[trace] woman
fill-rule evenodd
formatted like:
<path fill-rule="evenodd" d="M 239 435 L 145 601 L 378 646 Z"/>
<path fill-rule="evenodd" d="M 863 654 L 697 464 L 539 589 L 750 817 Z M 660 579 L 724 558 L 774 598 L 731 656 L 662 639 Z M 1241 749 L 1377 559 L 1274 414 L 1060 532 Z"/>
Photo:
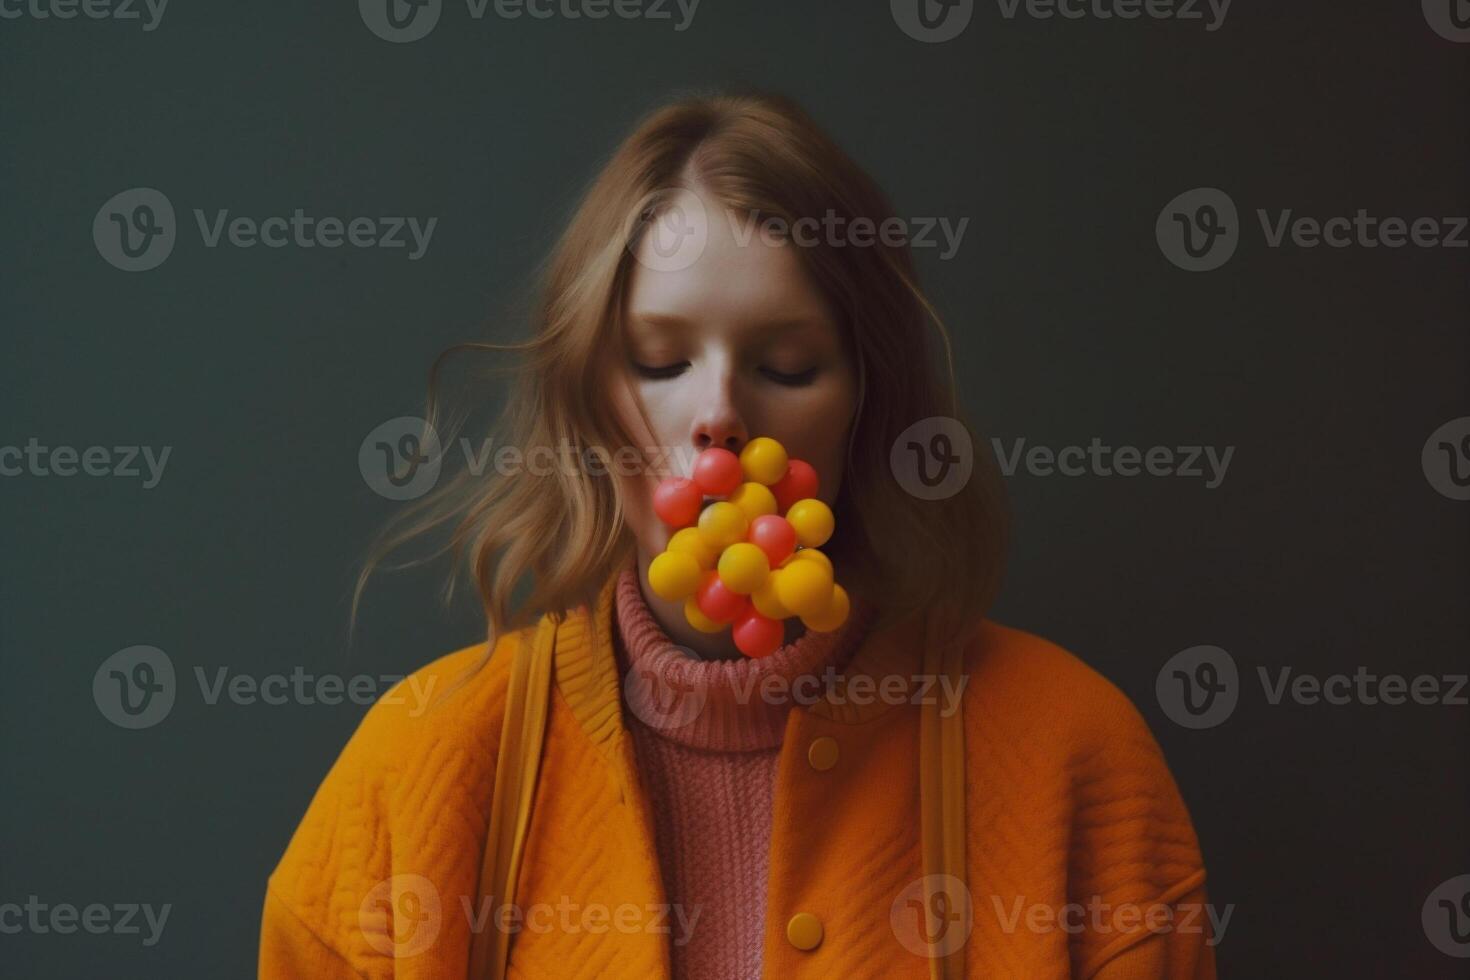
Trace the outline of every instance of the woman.
<path fill-rule="evenodd" d="M 682 100 L 652 115 L 626 140 L 589 190 L 552 258 L 525 369 L 505 423 L 519 449 L 571 446 L 574 465 L 515 469 L 488 480 L 463 474 L 408 516 L 389 548 L 429 528 L 451 527 L 484 601 L 490 640 L 432 662 L 409 682 L 446 694 L 426 713 L 390 697 L 372 709 L 327 777 L 268 884 L 261 940 L 261 977 L 627 977 L 894 976 L 1205 978 L 1214 976 L 1200 854 L 1188 814 L 1148 727 L 1120 691 L 1054 644 L 983 618 L 998 585 L 1005 526 L 994 463 L 966 455 L 948 380 L 933 369 L 927 329 L 938 322 L 917 287 L 901 229 L 879 188 L 787 99 L 748 96 Z M 852 604 L 842 625 L 821 632 L 789 618 L 782 646 L 768 657 L 743 657 L 726 631 L 706 633 L 649 586 L 649 567 L 671 535 L 652 507 L 654 486 L 715 447 L 738 452 L 763 435 L 813 467 L 837 528 L 825 549 Z M 936 481 L 912 467 L 959 465 L 962 478 Z"/>

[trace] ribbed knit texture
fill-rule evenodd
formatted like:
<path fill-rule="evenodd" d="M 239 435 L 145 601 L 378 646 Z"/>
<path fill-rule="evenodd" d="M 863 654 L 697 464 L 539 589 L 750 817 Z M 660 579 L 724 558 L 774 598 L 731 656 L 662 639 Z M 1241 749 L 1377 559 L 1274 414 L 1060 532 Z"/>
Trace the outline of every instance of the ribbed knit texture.
<path fill-rule="evenodd" d="M 822 687 L 797 678 L 822 676 L 844 668 L 866 633 L 877 610 L 858 599 L 843 627 L 828 633 L 809 631 L 766 658 L 728 661 L 700 661 L 677 648 L 654 619 L 641 592 L 637 568 L 630 565 L 621 572 L 616 588 L 614 644 L 622 677 L 635 670 L 637 688 L 625 683 L 625 690 L 664 692 L 665 697 L 630 699 L 626 722 L 634 739 L 638 767 L 654 810 L 657 852 L 669 902 L 683 907 L 694 924 L 687 943 L 670 947 L 674 980 L 753 978 L 760 976 L 774 782 L 787 716 L 796 698 L 806 699 Z"/>

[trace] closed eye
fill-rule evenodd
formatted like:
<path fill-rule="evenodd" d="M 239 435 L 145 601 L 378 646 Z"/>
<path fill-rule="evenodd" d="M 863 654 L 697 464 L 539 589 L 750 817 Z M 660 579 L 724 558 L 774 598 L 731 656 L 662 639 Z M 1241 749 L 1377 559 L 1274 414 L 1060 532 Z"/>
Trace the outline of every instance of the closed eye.
<path fill-rule="evenodd" d="M 787 373 L 768 368 L 761 368 L 763 374 L 777 383 L 792 386 L 801 386 L 809 384 L 813 381 L 817 373 L 818 368 L 814 366 L 798 373 Z"/>
<path fill-rule="evenodd" d="M 632 365 L 634 369 L 640 376 L 651 379 L 665 379 L 675 377 L 682 373 L 689 365 L 689 361 L 682 361 L 667 365 L 656 366 L 646 365 L 633 361 Z"/>

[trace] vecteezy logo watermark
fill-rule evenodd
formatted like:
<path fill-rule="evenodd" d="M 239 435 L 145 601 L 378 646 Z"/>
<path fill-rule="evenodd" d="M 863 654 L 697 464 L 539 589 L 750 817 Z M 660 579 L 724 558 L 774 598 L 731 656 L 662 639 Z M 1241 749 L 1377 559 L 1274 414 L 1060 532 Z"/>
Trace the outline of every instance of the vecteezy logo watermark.
<path fill-rule="evenodd" d="M 1432 891 L 1426 899 L 1422 908 L 1422 923 L 1426 936 L 1437 949 L 1448 956 L 1459 958 L 1470 958 L 1470 873 L 1454 877 L 1444 882 Z"/>
<path fill-rule="evenodd" d="M 692 446 L 619 446 L 614 450 L 600 444 L 576 446 L 564 438 L 556 445 L 545 444 L 523 447 L 507 443 L 497 447 L 492 437 L 475 440 L 463 436 L 451 443 L 463 457 L 465 469 L 473 477 L 483 477 L 489 470 L 501 476 L 527 475 L 538 478 L 584 474 L 592 477 L 653 475 L 659 478 L 690 473 L 698 451 Z M 440 477 L 446 453 L 435 429 L 419 416 L 402 416 L 378 425 L 364 439 L 358 450 L 359 469 L 370 490 L 395 501 L 417 498 L 432 489 Z"/>
<path fill-rule="evenodd" d="M 343 217 L 310 215 L 302 208 L 295 208 L 290 214 L 264 217 L 232 216 L 229 209 L 206 210 L 197 208 L 192 211 L 203 246 L 214 250 L 224 244 L 245 250 L 260 245 L 273 249 L 289 247 L 334 249 L 346 245 L 355 248 L 408 249 L 407 260 L 416 261 L 426 253 L 438 222 L 438 217 Z M 111 265 L 128 272 L 148 271 L 162 264 L 173 251 L 178 233 L 174 209 L 168 198 L 157 189 L 140 187 L 122 191 L 104 203 L 93 219 L 93 239 L 99 253 Z"/>
<path fill-rule="evenodd" d="M 1470 220 L 1465 216 L 1423 216 L 1411 218 L 1373 215 L 1361 207 L 1351 216 L 1337 215 L 1323 219 L 1294 215 L 1293 209 L 1254 209 L 1267 248 L 1278 249 L 1289 244 L 1301 249 L 1328 248 L 1399 248 L 1408 245 L 1420 248 L 1470 248 L 1466 230 Z M 1209 271 L 1222 266 L 1233 254 L 1242 232 L 1233 200 L 1217 188 L 1197 188 L 1175 197 L 1159 214 L 1155 229 L 1160 250 L 1173 264 L 1188 271 Z"/>
<path fill-rule="evenodd" d="M 345 701 L 365 707 L 377 703 L 406 705 L 409 717 L 418 717 L 427 710 L 436 685 L 436 678 L 397 674 L 344 676 L 332 673 L 314 674 L 297 665 L 288 673 L 276 673 L 260 676 L 233 672 L 223 665 L 210 671 L 195 665 L 193 673 L 203 704 L 216 707 L 222 700 L 239 706 L 339 705 Z M 179 687 L 172 659 L 163 651 L 153 646 L 135 646 L 113 653 L 95 672 L 92 685 L 94 702 L 102 716 L 117 726 L 129 729 L 145 729 L 161 723 L 173 709 Z"/>
<path fill-rule="evenodd" d="M 722 207 L 709 207 L 693 189 L 680 187 L 651 192 L 630 213 L 630 223 L 624 234 L 630 251 L 640 264 L 654 271 L 671 272 L 688 268 L 702 256 L 708 243 L 710 215 L 723 216 L 735 247 L 744 248 L 757 241 L 768 247 L 788 245 L 803 248 L 825 247 L 833 249 L 885 247 L 889 248 L 940 249 L 938 257 L 943 262 L 956 257 L 971 219 L 934 216 L 907 217 L 891 215 L 885 217 L 847 216 L 829 207 L 822 215 L 787 216 L 736 211 Z"/>
<path fill-rule="evenodd" d="M 668 934 L 673 945 L 682 947 L 688 943 L 703 910 L 700 904 L 688 906 L 678 903 L 652 903 L 642 906 L 626 902 L 613 907 L 602 903 L 576 903 L 563 894 L 555 904 L 548 902 L 496 904 L 493 897 L 483 897 L 475 908 L 466 896 L 461 896 L 460 901 L 473 935 L 489 929 L 512 934 L 524 932 L 539 934 L 553 933 L 602 935 L 610 932 L 625 935 L 641 933 Z"/>
<path fill-rule="evenodd" d="M 443 4 L 442 0 L 359 0 L 359 12 L 364 23 L 370 31 L 381 39 L 394 43 L 409 43 L 427 36 L 437 24 L 441 16 Z"/>
<path fill-rule="evenodd" d="M 736 246 L 746 247 L 757 237 L 766 245 L 775 246 L 789 243 L 805 248 L 824 246 L 831 248 L 869 248 L 879 244 L 891 248 L 908 247 L 912 249 L 940 248 L 939 260 L 946 261 L 957 255 L 970 219 L 962 217 L 953 222 L 947 217 L 912 217 L 889 216 L 879 220 L 864 216 L 847 217 L 830 208 L 820 217 L 804 216 L 789 220 L 780 216 L 747 214 L 739 216 L 729 211 L 725 211 Z"/>
<path fill-rule="evenodd" d="M 1034 19 L 1050 19 L 1056 17 L 1069 20 L 1133 20 L 1143 17 L 1156 20 L 1203 21 L 1205 32 L 1214 32 L 1223 25 L 1232 0 L 996 0 L 1005 20 L 1013 20 L 1020 11 Z"/>
<path fill-rule="evenodd" d="M 1222 723 L 1234 712 L 1240 693 L 1239 677 L 1235 662 L 1228 652 L 1216 646 L 1200 645 L 1179 652 L 1169 659 L 1160 670 L 1156 679 L 1156 695 L 1162 709 L 1174 721 L 1185 728 L 1200 729 L 1214 727 Z"/>
<path fill-rule="evenodd" d="M 147 271 L 158 266 L 171 254 L 176 239 L 176 220 L 171 201 L 161 192 L 153 188 L 140 187 L 121 191 L 103 204 L 93 219 L 93 237 L 95 245 L 104 259 L 116 268 L 129 272 Z"/>
<path fill-rule="evenodd" d="M 890 0 L 890 10 L 896 25 L 911 38 L 926 43 L 940 43 L 951 40 L 964 31 L 973 16 L 974 0 Z"/>
<path fill-rule="evenodd" d="M 972 474 L 975 460 L 973 445 L 969 431 L 959 420 L 942 415 L 920 420 L 909 426 L 896 437 L 890 451 L 890 468 L 901 487 L 915 497 L 925 500 L 939 500 L 953 496 L 967 484 Z"/>
<path fill-rule="evenodd" d="M 931 959 L 944 957 L 964 946 L 972 931 L 974 923 L 972 895 L 964 882 L 950 875 L 933 874 L 911 882 L 899 893 L 890 906 L 890 925 L 898 941 L 914 955 Z"/>
<path fill-rule="evenodd" d="M 1463 43 L 1470 42 L 1470 3 L 1465 0 L 1422 0 L 1422 6 L 1425 18 L 1430 27 L 1443 38 L 1454 42 Z"/>
<path fill-rule="evenodd" d="M 174 668 L 171 659 L 161 650 L 153 646 L 139 645 L 120 650 L 108 657 L 95 672 L 93 680 L 93 697 L 98 709 L 107 720 L 120 727 L 130 729 L 145 729 L 157 724 L 167 717 L 174 704 L 176 689 Z"/>
<path fill-rule="evenodd" d="M 75 476 L 133 478 L 143 477 L 142 488 L 149 491 L 159 484 L 172 450 L 172 446 L 163 446 L 160 451 L 150 446 L 93 446 L 85 447 L 41 445 L 37 437 L 31 437 L 24 446 L 0 446 L 0 477 L 71 477 Z M 144 474 L 136 465 L 140 457 L 148 471 Z"/>
<path fill-rule="evenodd" d="M 1404 705 L 1470 707 L 1470 674 L 1425 675 L 1377 674 L 1361 664 L 1351 673 L 1334 673 L 1324 677 L 1285 666 L 1274 669 L 1258 665 L 1256 672 L 1266 704 L 1277 707 L 1286 701 L 1299 706 Z M 1227 720 L 1237 707 L 1243 688 L 1233 656 L 1221 648 L 1207 645 L 1193 647 L 1176 654 L 1163 665 L 1156 679 L 1156 696 L 1164 712 L 1181 727 L 1200 729 L 1215 727 Z"/>
<path fill-rule="evenodd" d="M 875 675 L 863 673 L 844 675 L 830 665 L 819 674 L 805 673 L 791 678 L 778 674 L 751 674 L 737 678 L 719 678 L 716 682 L 740 704 L 786 705 L 808 707 L 821 702 L 837 706 L 900 705 L 937 705 L 941 717 L 949 717 L 959 711 L 969 675 L 958 678 L 924 673 Z M 624 679 L 624 691 L 630 710 L 649 726 L 663 730 L 681 729 L 696 719 L 708 701 L 709 687 L 684 675 L 676 668 L 661 672 L 650 668 L 630 669 Z M 676 648 L 691 658 L 694 653 L 684 647 Z"/>
<path fill-rule="evenodd" d="M 1029 475 L 1043 477 L 1059 474 L 1066 477 L 1093 476 L 1204 478 L 1204 489 L 1215 489 L 1223 482 L 1235 450 L 1235 446 L 1226 446 L 1223 451 L 1213 446 L 1153 446 L 1142 449 L 1132 446 L 1113 447 L 1103 444 L 1099 437 L 1093 437 L 1088 446 L 1072 445 L 1058 449 L 1037 445 L 1026 448 L 1026 439 L 1016 439 L 1009 451 L 999 438 L 992 438 L 992 446 L 1002 472 L 1007 477 L 1013 476 L 1023 463 Z"/>
<path fill-rule="evenodd" d="M 1099 895 L 1093 895 L 1085 901 L 1067 903 L 1059 906 L 1045 902 L 1028 902 L 1024 896 L 1017 896 L 1010 902 L 1005 902 L 1000 895 L 990 895 L 993 910 L 1003 932 L 1009 934 L 1020 933 L 1045 934 L 1059 931 L 1073 936 L 1085 932 L 1098 936 L 1135 932 L 1141 929 L 1151 934 L 1206 934 L 1205 945 L 1214 946 L 1222 942 L 1235 909 L 1233 904 L 1218 908 L 1210 904 L 1153 902 L 1144 904 L 1129 902 L 1114 903 L 1106 901 Z"/>
<path fill-rule="evenodd" d="M 1452 500 L 1470 500 L 1470 415 L 1448 421 L 1435 430 L 1426 441 L 1421 452 L 1421 464 L 1427 480 L 1438 493 Z"/>
<path fill-rule="evenodd" d="M 437 433 L 423 418 L 402 416 L 384 422 L 371 431 L 360 444 L 358 458 L 360 472 L 368 486 L 379 495 L 392 500 L 414 499 L 428 492 L 438 481 L 442 463 L 442 451 Z"/>
<path fill-rule="evenodd" d="M 1156 239 L 1163 254 L 1175 265 L 1188 271 L 1208 271 L 1223 265 L 1234 253 L 1240 237 L 1236 208 L 1229 196 L 1217 188 L 1201 187 L 1182 193 L 1166 204 L 1157 217 L 1155 228 Z"/>
<path fill-rule="evenodd" d="M 52 933 L 67 935 L 82 931 L 94 935 L 143 935 L 140 922 L 136 921 L 140 913 L 149 930 L 140 943 L 145 947 L 155 946 L 160 940 L 172 909 L 172 903 L 165 903 L 157 908 L 148 903 L 91 903 L 81 907 L 68 902 L 52 903 L 42 902 L 38 895 L 30 895 L 24 905 L 16 902 L 0 903 L 0 934 L 13 935 L 23 933 L 42 935 Z"/>
<path fill-rule="evenodd" d="M 691 189 L 683 187 L 649 192 L 630 213 L 630 222 L 624 233 L 629 253 L 644 267 L 656 272 L 676 272 L 690 267 L 701 257 L 708 243 L 709 233 L 708 212 L 700 195 Z"/>
<path fill-rule="evenodd" d="M 71 20 L 80 15 L 93 20 L 141 21 L 143 32 L 151 32 L 158 27 L 169 0 L 0 0 L 0 20 L 15 20 L 25 18 L 37 20 Z"/>
<path fill-rule="evenodd" d="M 470 933 L 476 935 L 492 930 L 504 933 L 622 934 L 649 933 L 670 935 L 673 946 L 688 944 L 703 907 L 653 902 L 643 907 L 629 902 L 614 906 L 598 903 L 579 903 L 562 894 L 557 902 L 507 903 L 486 895 L 475 901 L 463 894 L 457 897 Z M 377 883 L 364 897 L 358 908 L 358 924 L 368 944 L 381 954 L 400 959 L 417 956 L 431 947 L 443 929 L 446 903 L 433 882 L 420 874 L 400 873 Z"/>
<path fill-rule="evenodd" d="M 376 884 L 365 896 L 359 907 L 358 917 L 359 927 L 369 945 L 380 954 L 397 958 L 406 958 L 418 955 L 432 946 L 442 926 L 442 908 L 439 892 L 428 878 L 416 874 L 398 874 Z"/>
<path fill-rule="evenodd" d="M 700 0 L 465 0 L 467 15 L 474 20 L 482 20 L 490 13 L 502 20 L 517 20 L 525 16 L 535 20 L 604 20 L 610 16 L 625 20 L 673 21 L 677 12 L 679 18 L 674 25 L 675 32 L 682 32 L 690 26 Z M 359 12 L 364 23 L 373 34 L 390 43 L 406 43 L 420 40 L 431 32 L 440 20 L 444 4 L 442 0 L 359 0 Z"/>
<path fill-rule="evenodd" d="M 670 731 L 681 729 L 693 722 L 701 713 L 707 701 L 708 692 L 705 685 L 675 677 L 666 677 L 659 671 L 640 666 L 627 670 L 623 685 L 624 696 L 630 711 L 645 724 L 657 730 Z M 694 657 L 693 651 L 681 646 L 674 648 L 685 656 Z"/>

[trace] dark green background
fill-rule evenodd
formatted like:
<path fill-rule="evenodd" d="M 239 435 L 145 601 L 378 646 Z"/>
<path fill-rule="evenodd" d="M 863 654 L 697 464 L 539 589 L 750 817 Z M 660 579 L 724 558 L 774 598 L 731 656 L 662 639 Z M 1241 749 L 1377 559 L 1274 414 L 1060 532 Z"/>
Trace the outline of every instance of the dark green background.
<path fill-rule="evenodd" d="M 473 336 L 515 337 L 534 271 L 587 180 L 640 113 L 686 87 L 742 82 L 794 94 L 889 191 L 900 214 L 972 219 L 956 259 L 919 252 L 924 281 L 951 326 L 966 405 L 997 436 L 1037 444 L 1236 445 L 1223 487 L 1183 479 L 1011 478 L 1017 528 L 1008 585 L 995 617 L 1060 641 L 1118 682 L 1153 724 L 1198 824 L 1216 904 L 1237 906 L 1218 960 L 1228 977 L 1453 977 L 1464 967 L 1429 946 L 1418 921 L 1423 897 L 1444 879 L 1470 871 L 1467 708 L 1274 706 L 1250 696 L 1222 727 L 1193 733 L 1171 723 L 1154 700 L 1154 674 L 1174 651 L 1207 642 L 1229 649 L 1254 686 L 1257 665 L 1315 672 L 1463 673 L 1467 662 L 1470 506 L 1437 495 L 1420 472 L 1419 448 L 1440 423 L 1469 413 L 1466 251 L 1266 248 L 1252 217 L 1257 206 L 1302 214 L 1465 215 L 1467 48 L 1431 33 L 1417 3 L 1379 4 L 1371 14 L 1333 3 L 1236 0 L 1218 32 L 1197 22 L 1005 19 L 987 2 L 958 40 L 926 46 L 901 33 L 884 2 L 703 2 L 685 33 L 665 21 L 472 20 L 455 0 L 424 41 L 392 46 L 371 35 L 351 2 L 227 4 L 172 0 L 156 32 L 125 22 L 1 20 L 0 444 L 173 446 L 164 480 L 0 478 L 0 658 L 3 674 L 0 901 L 173 903 L 163 941 L 148 950 L 128 936 L 0 935 L 6 976 L 252 976 L 263 881 L 363 708 L 203 704 L 191 671 L 402 673 L 478 635 L 474 604 L 446 612 L 435 601 L 439 570 L 379 580 L 369 589 L 358 642 L 347 647 L 345 595 L 367 539 L 396 506 L 370 492 L 357 468 L 358 443 L 382 420 L 419 411 L 428 362 L 446 344 Z M 191 208 L 248 214 L 439 216 L 428 256 L 410 263 L 402 251 L 203 248 Z M 1203 184 L 1228 190 L 1253 229 L 1223 269 L 1194 275 L 1169 265 L 1154 242 L 1154 217 L 1173 195 Z M 100 716 L 89 691 L 100 661 L 133 643 L 165 649 L 185 681 L 172 715 L 148 731 L 122 731 Z M 103 201 L 134 185 L 160 188 L 180 211 L 180 242 L 158 270 L 124 274 L 100 259 L 89 229 Z"/>

